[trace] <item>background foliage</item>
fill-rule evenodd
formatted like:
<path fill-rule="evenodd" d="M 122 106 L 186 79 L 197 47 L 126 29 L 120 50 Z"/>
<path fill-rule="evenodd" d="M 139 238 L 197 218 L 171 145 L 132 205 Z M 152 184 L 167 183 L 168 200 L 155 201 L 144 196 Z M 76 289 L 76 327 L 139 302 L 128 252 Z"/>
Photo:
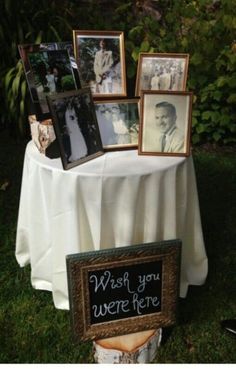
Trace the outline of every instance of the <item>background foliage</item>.
<path fill-rule="evenodd" d="M 0 89 L 1 105 L 1 124 L 10 127 L 13 132 L 25 134 L 27 123 L 27 102 L 29 98 L 24 75 L 17 48 L 18 43 L 29 43 L 63 41 L 72 41 L 72 29 L 122 30 L 125 34 L 125 39 L 128 95 L 133 98 L 137 64 L 139 52 L 151 52 L 190 53 L 190 61 L 187 88 L 194 92 L 193 121 L 192 139 L 193 144 L 211 142 L 216 142 L 220 144 L 236 144 L 236 127 L 235 123 L 236 113 L 236 45 L 235 41 L 236 21 L 236 8 L 233 0 L 141 0 L 133 1 L 115 0 L 111 2 L 107 0 L 69 0 L 53 1 L 39 0 L 35 2 L 28 0 L 17 2 L 10 0 L 0 1 L 0 49 L 2 57 L 0 63 L 0 75 L 1 85 Z"/>

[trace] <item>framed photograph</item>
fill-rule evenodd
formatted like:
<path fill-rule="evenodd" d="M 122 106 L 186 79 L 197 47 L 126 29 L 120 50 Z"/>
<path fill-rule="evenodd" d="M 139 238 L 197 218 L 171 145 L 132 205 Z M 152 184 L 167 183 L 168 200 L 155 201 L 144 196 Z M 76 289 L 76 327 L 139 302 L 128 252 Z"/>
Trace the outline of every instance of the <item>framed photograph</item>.
<path fill-rule="evenodd" d="M 54 127 L 60 150 L 61 158 L 64 169 L 69 169 L 103 154 L 103 149 L 92 97 L 91 92 L 89 88 L 85 88 L 80 90 L 63 93 L 56 93 L 51 95 L 47 95 L 47 99 L 51 113 Z"/>
<path fill-rule="evenodd" d="M 183 92 L 151 91 L 141 91 L 141 111 L 138 153 L 141 155 L 161 155 L 184 156 L 188 156 L 190 153 L 190 140 L 192 116 L 192 92 Z"/>
<path fill-rule="evenodd" d="M 42 120 L 50 118 L 49 109 L 46 100 L 46 95 L 55 89 L 56 80 L 61 80 L 62 90 L 73 90 L 81 87 L 80 84 L 76 61 L 73 52 L 73 42 L 59 42 L 57 43 L 27 44 L 18 45 L 19 52 L 23 65 L 28 86 L 33 104 L 31 114 L 36 114 L 38 120 Z"/>
<path fill-rule="evenodd" d="M 155 53 L 140 53 L 139 56 L 137 73 L 136 80 L 135 95 L 140 96 L 141 90 L 158 90 L 181 91 L 185 91 L 186 87 L 188 69 L 189 59 L 189 54 L 177 54 Z"/>
<path fill-rule="evenodd" d="M 176 320 L 177 304 L 179 293 L 179 279 L 181 244 L 181 240 L 170 240 L 161 242 L 144 244 L 70 255 L 66 257 L 71 321 L 74 338 L 80 340 L 91 340 L 110 337 L 163 327 L 174 324 Z"/>
<path fill-rule="evenodd" d="M 105 151 L 114 150 L 133 149 L 138 147 L 139 121 L 139 99 L 122 99 L 118 100 L 111 100 L 95 101 L 95 109 L 100 132 L 103 147 Z"/>
<path fill-rule="evenodd" d="M 90 86 L 93 95 L 98 97 L 109 96 L 126 96 L 126 84 L 124 38 L 123 32 L 117 31 L 87 31 L 73 30 L 73 37 L 75 54 L 82 86 Z"/>

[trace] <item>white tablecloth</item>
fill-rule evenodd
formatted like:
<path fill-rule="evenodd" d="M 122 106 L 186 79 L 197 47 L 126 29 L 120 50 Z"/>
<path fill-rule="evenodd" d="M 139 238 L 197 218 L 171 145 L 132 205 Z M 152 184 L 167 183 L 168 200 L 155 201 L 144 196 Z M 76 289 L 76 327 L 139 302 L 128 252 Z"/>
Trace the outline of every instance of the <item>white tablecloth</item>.
<path fill-rule="evenodd" d="M 55 307 L 61 309 L 69 309 L 65 255 L 69 254 L 178 238 L 182 240 L 182 251 L 180 289 L 180 296 L 185 298 L 189 285 L 202 285 L 206 279 L 208 265 L 202 232 L 194 167 L 192 158 L 145 156 L 138 156 L 137 150 L 110 152 L 67 171 L 63 170 L 60 158 L 51 160 L 40 153 L 32 141 L 27 145 L 25 154 L 20 201 L 16 242 L 16 257 L 20 267 L 31 263 L 31 282 L 34 288 L 52 291 Z"/>

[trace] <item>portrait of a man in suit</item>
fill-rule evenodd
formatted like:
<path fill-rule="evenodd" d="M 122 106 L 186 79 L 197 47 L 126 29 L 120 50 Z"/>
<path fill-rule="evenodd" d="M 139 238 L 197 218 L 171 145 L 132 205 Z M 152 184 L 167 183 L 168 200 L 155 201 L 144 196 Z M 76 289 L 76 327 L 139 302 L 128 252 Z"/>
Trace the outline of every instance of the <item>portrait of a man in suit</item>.
<path fill-rule="evenodd" d="M 188 96 L 178 96 L 174 95 L 170 97 L 166 95 L 154 95 L 156 94 L 149 95 L 147 94 L 143 109 L 142 136 L 142 142 L 140 145 L 140 153 L 160 153 L 174 155 L 187 155 L 189 148 L 189 112 L 190 108 L 189 103 L 190 101 Z"/>

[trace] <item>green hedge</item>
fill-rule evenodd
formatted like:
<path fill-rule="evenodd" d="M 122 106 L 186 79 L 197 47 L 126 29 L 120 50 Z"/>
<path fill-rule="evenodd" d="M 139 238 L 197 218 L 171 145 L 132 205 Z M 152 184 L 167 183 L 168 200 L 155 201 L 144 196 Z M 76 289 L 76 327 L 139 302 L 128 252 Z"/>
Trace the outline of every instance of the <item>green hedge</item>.
<path fill-rule="evenodd" d="M 27 121 L 27 106 L 26 102 L 29 98 L 24 75 L 16 44 L 23 43 L 49 42 L 61 40 L 65 41 L 72 40 L 72 29 L 124 30 L 125 38 L 128 93 L 131 98 L 134 92 L 137 64 L 139 52 L 154 52 L 189 53 L 190 59 L 187 89 L 194 92 L 192 140 L 193 144 L 212 142 L 233 145 L 236 141 L 235 113 L 236 91 L 236 46 L 235 42 L 236 22 L 236 8 L 233 0 L 153 0 L 131 1 L 115 0 L 111 2 L 107 0 L 83 0 L 79 1 L 73 0 L 49 1 L 39 0 L 35 2 L 25 0 L 17 3 L 12 0 L 8 0 L 0 4 L 0 15 L 1 23 L 0 27 L 1 61 L 1 82 L 0 94 L 4 97 L 1 110 L 5 112 L 2 116 L 2 120 L 11 124 L 17 132 L 24 134 Z"/>

